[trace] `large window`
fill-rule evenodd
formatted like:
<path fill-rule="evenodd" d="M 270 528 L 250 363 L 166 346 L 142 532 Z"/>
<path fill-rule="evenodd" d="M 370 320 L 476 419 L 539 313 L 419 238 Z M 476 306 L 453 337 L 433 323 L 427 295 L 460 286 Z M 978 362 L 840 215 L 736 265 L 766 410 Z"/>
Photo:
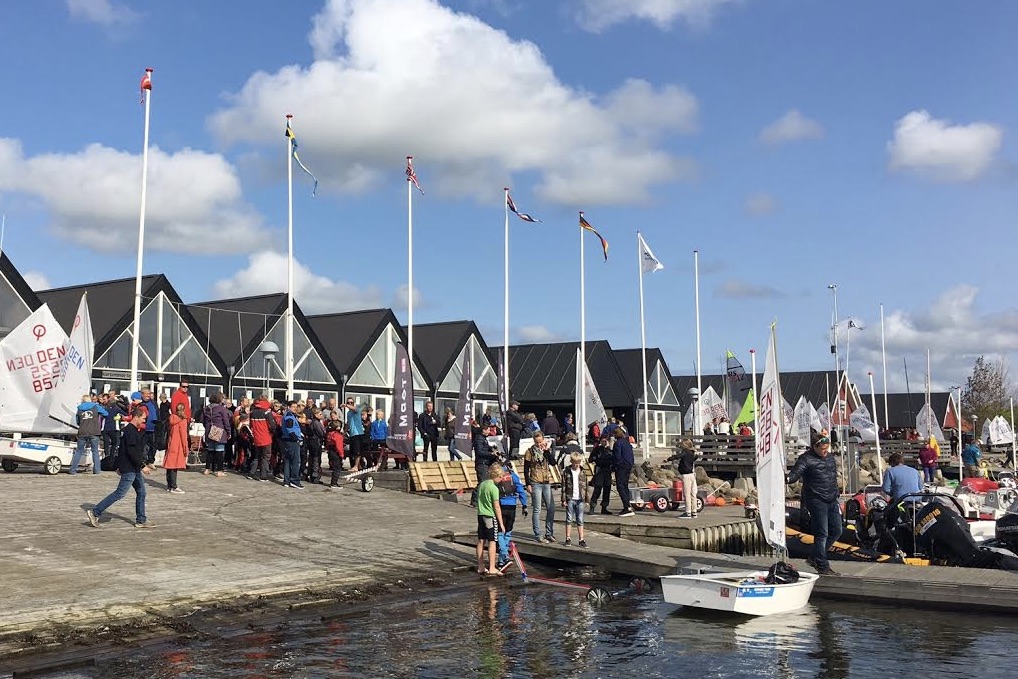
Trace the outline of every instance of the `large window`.
<path fill-rule="evenodd" d="M 473 392 L 480 394 L 497 394 L 497 376 L 484 351 L 475 337 L 471 336 L 438 389 L 443 392 L 459 392 L 466 352 L 470 350 L 472 364 Z"/>
<path fill-rule="evenodd" d="M 285 315 L 279 318 L 263 339 L 275 343 L 280 351 L 268 362 L 257 350 L 246 362 L 238 373 L 236 377 L 263 380 L 286 380 L 286 358 L 287 352 Z M 293 326 L 293 347 L 294 381 L 305 382 L 332 385 L 335 381 L 299 323 L 294 317 Z"/>
<path fill-rule="evenodd" d="M 396 355 L 396 348 L 400 338 L 391 323 L 379 336 L 365 358 L 355 369 L 348 382 L 348 392 L 351 388 L 362 387 L 373 387 L 391 390 L 395 371 Z M 420 371 L 415 365 L 413 370 L 415 391 L 423 391 L 430 392 L 430 388 L 422 381 Z"/>

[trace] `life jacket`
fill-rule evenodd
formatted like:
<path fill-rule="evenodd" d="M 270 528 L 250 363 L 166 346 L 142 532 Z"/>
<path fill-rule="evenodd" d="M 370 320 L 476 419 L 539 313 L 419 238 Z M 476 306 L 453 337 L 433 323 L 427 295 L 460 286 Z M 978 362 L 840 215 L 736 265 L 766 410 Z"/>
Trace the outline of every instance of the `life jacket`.
<path fill-rule="evenodd" d="M 499 490 L 500 500 L 506 498 L 515 497 L 517 494 L 517 489 L 510 473 L 506 473 L 496 484 Z"/>

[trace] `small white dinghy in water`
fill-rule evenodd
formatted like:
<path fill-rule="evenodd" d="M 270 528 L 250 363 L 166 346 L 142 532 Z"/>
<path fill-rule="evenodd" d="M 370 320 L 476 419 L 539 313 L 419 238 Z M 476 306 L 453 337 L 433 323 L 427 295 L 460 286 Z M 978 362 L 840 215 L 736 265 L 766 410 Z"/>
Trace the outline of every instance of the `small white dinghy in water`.
<path fill-rule="evenodd" d="M 819 575 L 800 573 L 780 559 L 787 551 L 785 539 L 785 456 L 782 425 L 782 399 L 777 369 L 775 332 L 772 326 L 759 404 L 757 408 L 756 445 L 756 471 L 759 501 L 758 515 L 765 538 L 779 554 L 779 560 L 769 571 L 711 572 L 668 575 L 661 578 L 663 597 L 668 603 L 759 616 L 787 613 L 806 606 Z"/>

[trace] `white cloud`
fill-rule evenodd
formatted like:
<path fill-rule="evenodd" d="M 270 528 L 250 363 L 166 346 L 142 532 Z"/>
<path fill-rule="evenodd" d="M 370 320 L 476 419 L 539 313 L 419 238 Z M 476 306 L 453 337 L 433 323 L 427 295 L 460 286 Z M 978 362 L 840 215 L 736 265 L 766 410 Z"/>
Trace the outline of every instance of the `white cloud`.
<path fill-rule="evenodd" d="M 472 16 L 452 11 L 433 0 L 330 0 L 315 18 L 309 37 L 316 59 L 310 66 L 287 66 L 274 73 L 255 72 L 226 108 L 209 117 L 209 127 L 223 144 L 274 144 L 283 125 L 282 113 L 293 112 L 304 161 L 320 176 L 324 188 L 358 191 L 399 178 L 406 153 L 414 154 L 419 178 L 426 189 L 446 194 L 485 196 L 516 173 L 534 173 L 542 198 L 571 206 L 630 203 L 647 200 L 652 187 L 691 177 L 694 162 L 660 149 L 665 139 L 673 135 L 697 129 L 698 100 L 679 85 L 653 86 L 641 80 L 630 80 L 602 97 L 562 83 L 537 47 L 528 41 L 517 41 Z"/>
<path fill-rule="evenodd" d="M 382 307 L 382 294 L 376 287 L 359 288 L 355 285 L 344 281 L 336 281 L 316 274 L 295 259 L 294 266 L 294 299 L 306 314 L 316 314 Z M 276 252 L 262 251 L 249 256 L 247 267 L 237 272 L 231 277 L 217 281 L 214 285 L 214 294 L 219 298 L 231 298 L 285 292 L 286 282 L 287 256 Z"/>
<path fill-rule="evenodd" d="M 50 214 L 50 225 L 56 235 L 97 251 L 133 251 L 136 247 L 140 206 L 141 156 L 94 144 L 76 153 L 55 153 L 26 157 L 18 140 L 0 138 L 0 190 L 21 193 L 39 199 Z M 190 149 L 168 154 L 153 146 L 149 158 L 145 244 L 147 249 L 198 254 L 216 254 L 249 250 L 271 237 L 256 211 L 244 202 L 237 171 L 223 156 Z"/>
<path fill-rule="evenodd" d="M 31 270 L 23 273 L 22 276 L 25 281 L 32 290 L 35 291 L 46 290 L 52 288 L 52 285 L 46 275 L 40 272 Z"/>
<path fill-rule="evenodd" d="M 516 341 L 524 343 L 548 343 L 561 341 L 561 337 L 543 325 L 530 325 L 517 328 L 515 334 Z"/>
<path fill-rule="evenodd" d="M 759 140 L 765 143 L 774 145 L 793 141 L 822 139 L 825 132 L 823 126 L 817 121 L 807 118 L 798 109 L 791 109 L 779 119 L 765 127 L 759 134 Z"/>
<path fill-rule="evenodd" d="M 398 310 L 407 309 L 409 299 L 408 286 L 405 284 L 398 286 L 393 297 L 393 308 Z M 419 288 L 414 287 L 413 303 L 415 309 L 421 308 L 426 303 Z"/>
<path fill-rule="evenodd" d="M 129 24 L 138 19 L 140 15 L 128 7 L 114 4 L 111 0 L 66 0 L 67 8 L 71 17 L 108 27 L 112 27 Z"/>
<path fill-rule="evenodd" d="M 737 279 L 728 279 L 717 286 L 714 291 L 715 297 L 735 299 L 772 299 L 784 297 L 784 293 L 772 287 L 763 285 L 758 285 Z"/>
<path fill-rule="evenodd" d="M 579 0 L 578 20 L 585 29 L 594 32 L 598 32 L 610 26 L 631 19 L 650 21 L 661 29 L 667 29 L 677 20 L 681 19 L 694 26 L 703 26 L 707 24 L 715 11 L 724 5 L 732 3 L 737 0 Z"/>
<path fill-rule="evenodd" d="M 1002 144 L 1003 132 L 1000 126 L 985 122 L 976 122 L 965 125 L 952 125 L 947 121 L 932 118 L 926 110 L 910 112 L 896 122 L 893 140 L 888 143 L 890 169 L 911 171 L 938 181 L 951 182 L 962 182 L 976 179 L 989 168 Z"/>
<path fill-rule="evenodd" d="M 747 197 L 745 205 L 745 209 L 748 215 L 756 217 L 770 215 L 777 211 L 778 207 L 778 203 L 772 194 L 764 191 L 760 191 L 754 193 Z"/>
<path fill-rule="evenodd" d="M 889 390 L 904 392 L 906 387 L 901 357 L 907 359 L 911 390 L 915 393 L 923 392 L 926 369 L 926 350 L 930 348 L 933 390 L 942 391 L 953 385 L 964 385 L 976 358 L 982 354 L 990 358 L 1014 356 L 1018 349 L 1018 309 L 981 313 L 976 306 L 978 288 L 963 284 L 945 291 L 926 308 L 917 310 L 895 310 L 885 314 L 885 335 Z M 863 379 L 870 370 L 879 383 L 882 367 L 879 318 L 870 320 L 865 330 L 852 332 L 850 368 L 856 381 Z"/>

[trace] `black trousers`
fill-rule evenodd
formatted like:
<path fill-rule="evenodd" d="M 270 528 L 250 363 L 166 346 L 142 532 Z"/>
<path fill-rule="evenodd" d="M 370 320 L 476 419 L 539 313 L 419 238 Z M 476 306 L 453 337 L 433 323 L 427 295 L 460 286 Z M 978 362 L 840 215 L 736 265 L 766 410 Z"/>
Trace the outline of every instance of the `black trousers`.
<path fill-rule="evenodd" d="M 329 450 L 328 453 L 329 464 L 331 472 L 331 476 L 330 485 L 337 486 L 342 473 L 343 458 L 341 458 L 338 451 L 333 450 Z"/>
<path fill-rule="evenodd" d="M 431 450 L 431 457 L 432 461 L 437 461 L 438 438 L 430 436 L 422 436 L 423 440 L 423 453 L 422 462 L 427 460 L 429 446 Z"/>
<path fill-rule="evenodd" d="M 307 476 L 309 481 L 313 483 L 318 483 L 322 475 L 322 446 L 320 441 L 316 439 L 308 439 L 306 446 L 308 459 L 307 464 Z"/>
<path fill-rule="evenodd" d="M 102 436 L 104 452 L 105 457 L 114 458 L 118 455 L 121 441 L 121 432 L 118 430 L 106 430 L 108 431 L 103 431 Z"/>
<path fill-rule="evenodd" d="M 252 472 L 258 472 L 260 479 L 265 480 L 271 475 L 272 471 L 270 467 L 271 463 L 272 444 L 264 446 L 258 446 L 254 447 L 254 453 L 256 462 L 253 460 Z"/>
<path fill-rule="evenodd" d="M 600 502 L 602 509 L 607 509 L 610 501 L 610 494 L 612 482 L 612 469 L 603 467 L 595 467 L 595 471 L 593 480 L 594 484 L 593 492 L 590 502 L 592 508 L 598 504 L 598 499 L 603 493 L 603 497 Z"/>
<path fill-rule="evenodd" d="M 142 449 L 145 455 L 146 462 L 150 464 L 154 463 L 155 459 L 155 431 L 147 431 L 143 433 L 142 442 Z"/>
<path fill-rule="evenodd" d="M 167 489 L 170 490 L 177 488 L 177 474 L 178 472 L 175 468 L 170 470 L 166 470 L 166 481 Z"/>
<path fill-rule="evenodd" d="M 632 469 L 632 465 L 626 464 L 619 464 L 616 469 L 616 488 L 622 502 L 622 511 L 627 512 L 632 509 L 629 488 L 629 480 Z"/>

